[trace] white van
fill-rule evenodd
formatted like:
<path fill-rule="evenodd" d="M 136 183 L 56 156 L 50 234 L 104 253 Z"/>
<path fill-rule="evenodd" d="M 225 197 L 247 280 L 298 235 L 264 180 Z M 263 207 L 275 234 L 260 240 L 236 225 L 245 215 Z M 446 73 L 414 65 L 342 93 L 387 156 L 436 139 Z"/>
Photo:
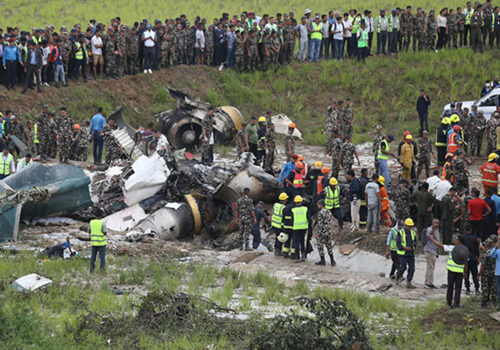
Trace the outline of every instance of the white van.
<path fill-rule="evenodd" d="M 470 110 L 473 105 L 475 105 L 478 107 L 478 111 L 482 111 L 486 119 L 489 120 L 491 116 L 496 110 L 496 106 L 499 105 L 500 99 L 500 87 L 497 87 L 490 92 L 486 95 L 475 101 L 466 101 L 462 102 L 462 109 L 466 107 Z M 451 108 L 449 103 L 444 107 L 444 111 L 445 111 Z"/>

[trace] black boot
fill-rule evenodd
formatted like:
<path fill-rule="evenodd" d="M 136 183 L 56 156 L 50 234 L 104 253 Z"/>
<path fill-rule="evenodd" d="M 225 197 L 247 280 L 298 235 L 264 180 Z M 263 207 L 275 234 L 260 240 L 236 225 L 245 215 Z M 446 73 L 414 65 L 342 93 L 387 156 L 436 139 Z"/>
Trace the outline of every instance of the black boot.
<path fill-rule="evenodd" d="M 319 265 L 323 266 L 326 265 L 324 256 L 319 257 L 321 258 L 319 262 L 315 263 L 315 265 Z"/>
<path fill-rule="evenodd" d="M 335 266 L 336 264 L 335 260 L 334 259 L 333 254 L 331 254 L 330 253 L 329 258 L 330 256 L 331 266 Z"/>

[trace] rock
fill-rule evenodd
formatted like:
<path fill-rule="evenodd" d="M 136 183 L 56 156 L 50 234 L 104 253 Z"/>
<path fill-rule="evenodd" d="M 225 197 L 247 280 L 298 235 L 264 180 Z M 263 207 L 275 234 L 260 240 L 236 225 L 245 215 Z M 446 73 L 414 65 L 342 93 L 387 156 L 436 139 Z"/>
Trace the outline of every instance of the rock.
<path fill-rule="evenodd" d="M 348 255 L 352 253 L 356 248 L 357 247 L 353 244 L 346 244 L 339 247 L 340 254 L 341 252 L 344 255 Z"/>
<path fill-rule="evenodd" d="M 496 313 L 491 313 L 490 316 L 497 321 L 500 321 L 500 312 L 494 312 Z"/>
<path fill-rule="evenodd" d="M 379 274 L 379 276 L 384 278 L 385 276 L 386 278 L 386 274 L 382 272 Z"/>

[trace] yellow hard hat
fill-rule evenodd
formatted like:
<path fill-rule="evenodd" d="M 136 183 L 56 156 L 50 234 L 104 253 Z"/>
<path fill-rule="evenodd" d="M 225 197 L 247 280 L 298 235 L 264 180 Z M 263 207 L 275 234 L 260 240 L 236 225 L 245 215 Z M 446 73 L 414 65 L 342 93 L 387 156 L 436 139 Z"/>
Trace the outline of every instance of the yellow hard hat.
<path fill-rule="evenodd" d="M 450 118 L 446 117 L 444 117 L 441 122 L 446 125 L 450 124 Z"/>
<path fill-rule="evenodd" d="M 321 161 L 316 161 L 314 165 L 316 168 L 321 168 L 323 164 L 322 163 Z"/>
<path fill-rule="evenodd" d="M 490 153 L 488 156 L 488 161 L 491 161 L 498 158 L 500 156 L 496 153 Z"/>
<path fill-rule="evenodd" d="M 380 175 L 378 179 L 378 183 L 379 181 L 383 186 L 385 183 L 385 179 L 384 177 Z"/>
<path fill-rule="evenodd" d="M 303 201 L 303 199 L 300 195 L 296 195 L 298 196 L 295 196 L 294 201 L 295 203 L 299 203 Z"/>
<path fill-rule="evenodd" d="M 334 177 L 333 177 L 329 180 L 329 184 L 332 185 L 337 185 L 338 183 L 337 179 Z"/>
<path fill-rule="evenodd" d="M 409 133 L 406 137 L 407 140 L 412 140 L 412 135 L 410 134 Z"/>
<path fill-rule="evenodd" d="M 266 120 L 267 122 L 266 117 L 262 116 L 261 117 L 260 116 L 258 120 L 259 124 L 261 122 L 266 122 Z"/>
<path fill-rule="evenodd" d="M 457 115 L 459 114 L 454 114 L 449 118 L 451 122 L 456 123 L 458 123 L 460 120 L 459 116 Z"/>
<path fill-rule="evenodd" d="M 287 200 L 289 198 L 287 194 L 284 192 L 282 192 L 279 196 L 279 200 L 282 201 Z"/>
<path fill-rule="evenodd" d="M 414 226 L 414 223 L 412 219 L 411 218 L 407 218 L 404 222 L 405 225 L 410 226 Z"/>

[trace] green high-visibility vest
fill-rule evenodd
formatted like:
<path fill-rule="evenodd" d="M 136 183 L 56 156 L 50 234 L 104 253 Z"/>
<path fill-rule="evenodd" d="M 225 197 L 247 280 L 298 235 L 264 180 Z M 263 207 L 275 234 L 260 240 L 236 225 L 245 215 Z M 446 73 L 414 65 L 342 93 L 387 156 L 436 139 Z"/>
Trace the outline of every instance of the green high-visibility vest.
<path fill-rule="evenodd" d="M 396 228 L 392 228 L 391 231 L 392 231 L 392 235 L 390 243 L 390 250 L 393 251 L 397 251 L 397 247 L 396 238 L 398 232 Z"/>
<path fill-rule="evenodd" d="M 399 233 L 401 236 L 401 244 L 403 248 L 407 247 L 406 238 L 406 234 L 404 229 L 403 229 L 399 231 Z M 411 230 L 411 237 L 412 241 L 416 241 L 416 232 L 413 230 Z M 397 253 L 400 255 L 405 255 L 406 250 L 397 250 Z"/>
<path fill-rule="evenodd" d="M 471 19 L 473 15 L 474 11 L 475 10 L 471 8 L 468 12 L 466 8 L 464 11 L 465 17 L 465 25 L 470 25 L 471 23 Z"/>
<path fill-rule="evenodd" d="M 360 22 L 361 24 L 360 20 L 361 21 L 360 17 L 356 17 L 356 18 L 353 23 L 352 26 L 353 27 L 352 32 L 354 34 L 358 32 L 360 28 Z"/>
<path fill-rule="evenodd" d="M 5 120 L 3 120 L 1 126 L 0 132 L 0 136 L 2 136 L 4 132 L 5 128 Z"/>
<path fill-rule="evenodd" d="M 77 49 L 77 51 L 75 53 L 75 59 L 80 60 L 84 59 L 83 58 L 83 50 L 81 48 L 81 44 L 78 42 L 76 42 L 75 45 Z"/>
<path fill-rule="evenodd" d="M 377 25 L 376 32 L 379 33 L 381 32 L 381 24 L 382 16 L 379 15 L 377 18 Z M 388 31 L 390 30 L 389 20 L 390 16 L 389 18 L 384 16 L 383 18 L 386 19 L 387 32 Z"/>
<path fill-rule="evenodd" d="M 36 122 L 34 125 L 34 143 L 37 144 L 39 143 L 38 134 L 38 126 Z"/>
<path fill-rule="evenodd" d="M 4 175 L 6 176 L 10 174 L 11 166 L 11 165 L 14 160 L 13 156 L 9 153 L 5 162 L 3 153 L 1 154 L 0 155 L 0 175 Z"/>
<path fill-rule="evenodd" d="M 382 145 L 383 143 L 385 147 L 385 151 L 389 151 L 389 143 L 386 141 L 388 140 L 383 139 L 380 144 L 378 153 L 377 158 L 383 160 L 388 160 L 390 155 L 382 153 Z"/>
<path fill-rule="evenodd" d="M 276 228 L 281 229 L 283 225 L 283 210 L 285 207 L 285 205 L 280 203 L 275 203 L 273 207 L 273 211 L 272 218 L 271 226 Z"/>
<path fill-rule="evenodd" d="M 26 158 L 22 158 L 22 160 L 21 160 L 23 164 L 24 167 L 26 167 L 29 163 L 30 165 L 33 164 L 33 160 L 31 158 L 29 162 L 26 162 Z"/>
<path fill-rule="evenodd" d="M 311 35 L 311 39 L 315 39 L 322 40 L 322 35 L 323 23 L 321 22 L 318 24 L 317 25 L 314 21 L 312 24 L 313 33 L 312 31 Z"/>
<path fill-rule="evenodd" d="M 329 210 L 333 209 L 334 208 L 340 208 L 340 201 L 339 190 L 338 186 L 335 186 L 335 190 L 332 190 L 330 186 L 329 186 L 325 188 L 325 195 L 326 193 L 325 200 L 325 208 Z"/>
<path fill-rule="evenodd" d="M 358 37 L 357 45 L 358 43 L 358 48 L 363 48 L 368 47 L 368 33 L 365 29 L 361 34 L 359 38 Z"/>
<path fill-rule="evenodd" d="M 107 244 L 106 237 L 102 232 L 102 228 L 103 222 L 102 220 L 95 219 L 90 221 L 91 241 L 91 245 L 94 246 L 104 246 Z"/>
<path fill-rule="evenodd" d="M 452 253 L 450 251 L 448 258 L 447 265 L 447 269 L 452 272 L 460 273 L 464 273 L 464 269 L 465 265 L 460 265 L 455 263 L 452 257 Z"/>
<path fill-rule="evenodd" d="M 307 212 L 308 211 L 307 207 L 303 206 L 299 206 L 292 209 L 293 217 L 293 224 L 292 229 L 295 230 L 304 230 L 308 229 L 308 225 Z"/>

